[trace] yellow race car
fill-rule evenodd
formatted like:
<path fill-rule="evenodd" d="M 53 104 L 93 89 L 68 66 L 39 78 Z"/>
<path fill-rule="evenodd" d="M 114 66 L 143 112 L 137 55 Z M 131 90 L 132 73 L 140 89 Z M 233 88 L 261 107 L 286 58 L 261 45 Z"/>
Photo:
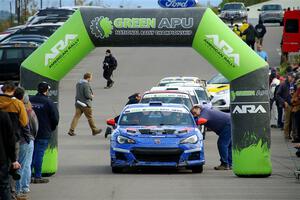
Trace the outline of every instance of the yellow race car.
<path fill-rule="evenodd" d="M 217 74 L 208 81 L 207 82 L 207 89 L 209 93 L 213 96 L 217 93 L 218 93 L 224 90 L 228 90 L 230 87 L 229 82 L 223 75 L 219 74 Z"/>

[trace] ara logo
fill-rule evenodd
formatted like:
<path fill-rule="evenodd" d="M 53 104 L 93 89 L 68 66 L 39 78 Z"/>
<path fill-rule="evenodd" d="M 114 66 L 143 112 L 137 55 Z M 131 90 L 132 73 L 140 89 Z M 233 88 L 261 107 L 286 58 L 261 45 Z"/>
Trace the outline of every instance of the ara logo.
<path fill-rule="evenodd" d="M 261 105 L 256 106 L 254 105 L 240 105 L 242 106 L 236 105 L 238 106 L 234 106 L 236 107 L 234 108 L 232 113 L 235 114 L 244 114 L 251 113 L 249 114 L 262 113 L 266 113 L 266 112 L 265 108 Z"/>
<path fill-rule="evenodd" d="M 197 4 L 197 0 L 158 0 L 158 3 L 161 7 L 166 8 L 182 8 L 193 7 Z"/>
<path fill-rule="evenodd" d="M 45 56 L 45 66 L 48 66 L 49 62 L 51 59 L 55 59 L 60 53 L 68 47 L 70 41 L 71 41 L 77 38 L 79 36 L 75 34 L 66 34 L 64 39 L 60 40 L 55 46 L 51 48 L 51 53 L 47 53 Z"/>
<path fill-rule="evenodd" d="M 220 50 L 228 57 L 232 59 L 233 59 L 235 65 L 239 66 L 240 64 L 240 58 L 239 54 L 235 53 L 232 52 L 234 51 L 233 49 L 228 43 L 223 40 L 220 40 L 218 35 L 206 35 L 206 38 L 212 40 L 214 45 Z"/>

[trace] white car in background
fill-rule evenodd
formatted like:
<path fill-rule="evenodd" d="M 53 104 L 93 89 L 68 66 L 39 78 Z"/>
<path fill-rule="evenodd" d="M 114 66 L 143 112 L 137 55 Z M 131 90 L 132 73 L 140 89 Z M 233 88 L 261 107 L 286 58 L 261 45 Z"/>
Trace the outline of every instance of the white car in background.
<path fill-rule="evenodd" d="M 221 111 L 228 112 L 230 111 L 230 89 L 226 89 L 219 92 L 215 93 L 211 100 L 212 106 L 212 107 Z"/>
<path fill-rule="evenodd" d="M 203 86 L 204 85 L 202 80 L 201 80 L 197 77 L 178 76 L 173 76 L 175 77 L 166 77 L 160 80 L 158 84 L 158 86 L 165 86 L 171 83 L 195 83 L 201 85 L 199 86 Z"/>
<path fill-rule="evenodd" d="M 206 90 L 202 87 L 198 86 L 194 87 L 180 86 L 170 84 L 166 86 L 158 86 L 151 88 L 151 91 L 156 91 L 171 90 L 188 92 L 192 98 L 196 105 L 197 104 L 205 106 L 212 107 L 212 104 L 211 104 L 209 95 Z"/>

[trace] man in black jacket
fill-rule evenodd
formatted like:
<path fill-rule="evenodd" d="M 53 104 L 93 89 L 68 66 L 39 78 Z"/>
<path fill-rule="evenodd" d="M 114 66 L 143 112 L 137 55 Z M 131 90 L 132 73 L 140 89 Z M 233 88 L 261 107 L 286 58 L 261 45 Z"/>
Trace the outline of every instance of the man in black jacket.
<path fill-rule="evenodd" d="M 295 73 L 291 72 L 292 73 L 288 73 L 286 81 L 284 83 L 280 85 L 276 94 L 276 98 L 278 102 L 284 109 L 284 133 L 286 139 L 290 139 L 291 138 L 290 134 L 291 130 L 291 104 L 292 92 L 294 91 L 295 87 L 294 83 L 296 75 Z"/>
<path fill-rule="evenodd" d="M 262 21 L 260 19 L 259 22 L 255 27 L 255 29 L 257 33 L 257 41 L 261 46 L 263 42 L 263 38 L 266 33 L 266 27 L 264 26 Z"/>
<path fill-rule="evenodd" d="M 48 96 L 50 88 L 49 84 L 45 82 L 41 82 L 38 86 L 38 93 L 34 96 L 30 98 L 33 108 L 37 116 L 39 124 L 39 128 L 34 144 L 34 152 L 33 157 L 32 166 L 34 170 L 34 174 L 33 183 L 48 183 L 49 181 L 48 179 L 42 178 L 42 164 L 45 151 L 47 149 L 49 141 L 52 136 L 52 132 L 56 129 L 59 121 L 59 114 L 57 108 L 52 101 Z"/>
<path fill-rule="evenodd" d="M 107 81 L 107 85 L 103 88 L 107 89 L 111 88 L 113 86 L 114 82 L 111 78 L 112 75 L 114 70 L 117 68 L 117 61 L 115 57 L 112 54 L 110 50 L 111 49 L 107 49 L 105 58 L 103 62 L 103 76 Z"/>
<path fill-rule="evenodd" d="M 9 200 L 11 199 L 11 195 L 9 177 L 9 169 L 12 168 L 13 170 L 17 170 L 21 167 L 16 158 L 16 152 L 15 150 L 16 140 L 9 114 L 5 112 L 0 111 L 0 199 L 3 200 Z"/>
<path fill-rule="evenodd" d="M 257 36 L 257 33 L 255 29 L 252 24 L 249 24 L 249 26 L 242 34 L 242 35 L 246 35 L 246 41 L 247 45 L 251 47 L 254 51 L 255 47 L 255 40 Z"/>

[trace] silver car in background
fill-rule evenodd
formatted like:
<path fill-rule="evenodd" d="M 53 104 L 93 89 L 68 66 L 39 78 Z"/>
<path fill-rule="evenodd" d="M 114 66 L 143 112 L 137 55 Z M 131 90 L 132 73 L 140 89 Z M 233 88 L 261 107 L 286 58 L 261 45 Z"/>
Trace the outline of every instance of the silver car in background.
<path fill-rule="evenodd" d="M 244 4 L 239 2 L 234 2 L 230 3 L 225 3 L 222 9 L 219 8 L 218 10 L 220 14 L 219 13 L 219 18 L 225 23 L 232 25 L 235 23 L 240 23 L 244 20 L 248 20 L 248 16 L 247 11 L 249 11 L 249 8 L 246 8 Z"/>
<path fill-rule="evenodd" d="M 283 19 L 284 11 L 281 5 L 279 4 L 265 4 L 267 5 L 263 5 L 261 9 L 259 9 L 257 10 L 262 12 L 259 15 L 259 20 L 263 22 L 264 23 L 279 23 L 281 27 L 282 25 L 283 27 Z"/>

